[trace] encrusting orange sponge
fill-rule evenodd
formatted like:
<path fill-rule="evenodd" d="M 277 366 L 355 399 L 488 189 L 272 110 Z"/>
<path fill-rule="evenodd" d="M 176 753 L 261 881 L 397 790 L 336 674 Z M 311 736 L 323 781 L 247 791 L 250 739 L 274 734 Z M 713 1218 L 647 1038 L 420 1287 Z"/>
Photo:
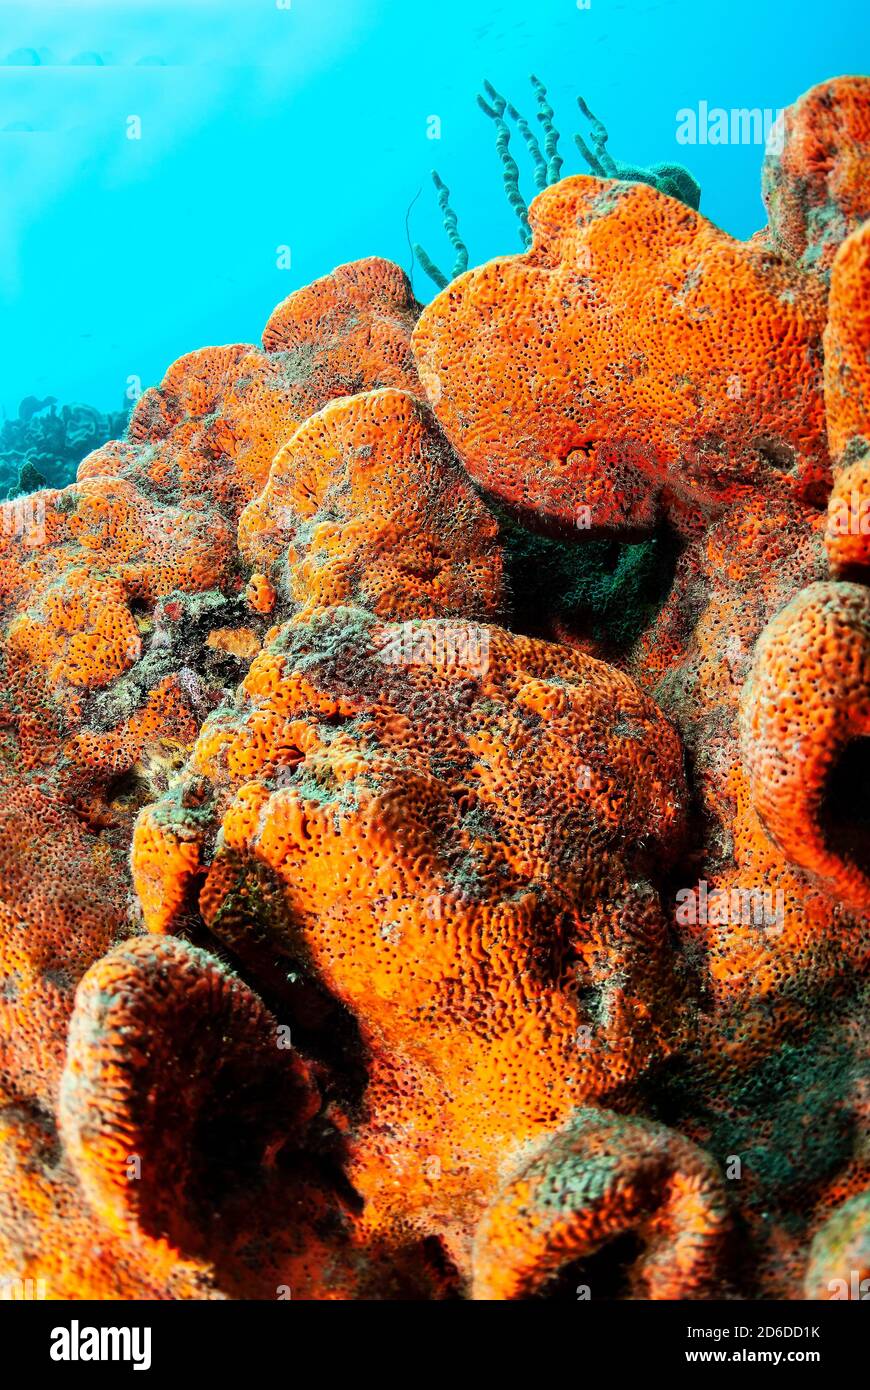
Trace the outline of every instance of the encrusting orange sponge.
<path fill-rule="evenodd" d="M 816 497 L 829 481 L 821 374 L 824 286 L 757 245 L 736 241 L 688 207 L 648 186 L 578 176 L 540 193 L 529 210 L 534 242 L 524 255 L 493 260 L 453 281 L 423 312 L 412 338 L 420 376 L 438 418 L 475 482 L 539 526 L 556 526 L 581 535 L 630 537 L 651 533 L 663 513 L 685 528 L 757 488 L 785 487 L 803 497 Z"/>
<path fill-rule="evenodd" d="M 844 76 L 816 85 L 782 113 L 769 140 L 762 174 L 762 191 L 769 218 L 768 234 L 774 246 L 805 270 L 826 277 L 840 243 L 870 215 L 870 77 Z"/>
<path fill-rule="evenodd" d="M 234 523 L 243 506 L 263 489 L 274 454 L 303 421 L 334 399 L 381 387 L 420 391 L 410 349 L 410 335 L 419 309 L 401 269 L 376 257 L 347 265 L 290 295 L 272 314 L 263 333 L 263 348 L 241 344 L 201 349 L 175 361 L 159 387 L 147 390 L 139 399 L 131 417 L 126 445 L 110 444 L 88 456 L 79 467 L 79 479 L 117 475 L 134 480 L 144 490 L 198 511 L 209 506 Z"/>
<path fill-rule="evenodd" d="M 114 874 L 104 844 L 86 832 L 60 799 L 46 795 L 33 785 L 11 783 L 4 778 L 0 787 L 0 1007 L 0 1104 L 22 1099 L 33 1100 L 48 1112 L 53 1109 L 65 1056 L 66 1035 L 77 981 L 127 930 L 124 886 Z"/>
<path fill-rule="evenodd" d="M 334 403 L 307 421 L 276 456 L 264 492 L 244 510 L 239 523 L 239 553 L 259 572 L 266 574 L 293 611 L 334 604 L 357 604 L 385 618 L 466 617 L 474 619 L 498 616 L 502 607 L 502 565 L 496 521 L 479 500 L 427 407 L 410 394 L 388 388 Z M 261 602 L 259 588 L 251 597 L 255 605 Z"/>

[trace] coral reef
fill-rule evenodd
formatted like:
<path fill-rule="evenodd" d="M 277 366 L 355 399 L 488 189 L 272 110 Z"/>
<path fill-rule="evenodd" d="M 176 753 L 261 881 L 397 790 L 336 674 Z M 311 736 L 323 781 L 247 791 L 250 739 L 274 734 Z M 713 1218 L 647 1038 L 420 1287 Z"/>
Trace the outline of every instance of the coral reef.
<path fill-rule="evenodd" d="M 214 508 L 231 521 L 264 488 L 274 454 L 294 428 L 335 398 L 385 386 L 420 393 L 408 338 L 419 308 L 400 269 L 373 257 L 343 268 L 295 293 L 275 309 L 264 329 L 262 348 L 246 345 L 203 349 L 182 358 L 171 367 L 160 387 L 144 392 L 133 411 L 125 442 L 109 444 L 83 461 L 78 480 L 108 476 L 133 479 L 149 494 L 201 513 Z"/>
<path fill-rule="evenodd" d="M 547 92 L 536 84 L 543 143 L 493 88 L 486 91 L 504 156 L 508 120 L 524 137 L 541 192 L 528 211 L 530 246 L 459 276 L 422 313 L 401 270 L 376 258 L 342 267 L 278 305 L 258 345 L 214 347 L 187 354 L 137 404 L 125 433 L 82 460 L 76 481 L 2 507 L 0 584 L 0 1279 L 43 1279 L 51 1299 L 849 1299 L 868 1277 L 868 1059 L 870 600 L 863 509 L 867 496 L 867 162 L 856 158 L 870 112 L 867 82 L 844 77 L 809 93 L 785 114 L 782 150 L 766 162 L 771 225 L 746 244 L 725 235 L 662 183 L 614 165 L 593 119 L 593 175 L 564 178 Z"/>
<path fill-rule="evenodd" d="M 11 497 L 47 486 L 61 488 L 74 479 L 77 466 L 85 456 L 125 430 L 129 411 L 125 410 L 104 414 L 88 404 L 66 404 L 58 411 L 56 398 L 27 397 L 20 403 L 17 418 L 3 420 L 0 426 L 0 497 Z"/>

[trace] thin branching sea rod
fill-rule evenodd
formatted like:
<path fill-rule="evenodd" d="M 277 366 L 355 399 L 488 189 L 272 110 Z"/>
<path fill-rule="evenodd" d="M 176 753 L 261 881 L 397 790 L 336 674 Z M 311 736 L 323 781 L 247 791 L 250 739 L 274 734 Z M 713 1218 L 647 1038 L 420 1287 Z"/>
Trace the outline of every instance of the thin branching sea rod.
<path fill-rule="evenodd" d="M 534 186 L 538 193 L 561 180 L 564 161 L 559 152 L 560 135 L 554 123 L 555 113 L 549 102 L 545 86 L 534 74 L 530 79 L 537 102 L 537 119 L 541 127 L 541 140 L 535 133 L 526 118 L 488 82 L 484 82 L 484 95 L 477 95 L 477 105 L 495 127 L 497 152 L 502 169 L 506 197 L 518 220 L 521 246 L 528 249 L 532 240 L 528 206 L 520 188 L 521 170 L 511 150 L 511 122 L 521 136 L 531 161 Z M 591 149 L 580 134 L 575 134 L 574 141 L 590 172 L 599 177 L 646 183 L 696 209 L 700 206 L 700 188 L 688 170 L 677 164 L 657 164 L 645 168 L 614 159 L 607 149 L 609 136 L 605 126 L 590 110 L 582 97 L 577 97 L 577 105 L 590 126 Z M 450 202 L 450 190 L 436 170 L 432 175 L 446 235 L 456 255 L 450 277 L 441 270 L 422 246 L 415 243 L 411 249 L 425 272 L 440 290 L 468 269 L 469 251 L 460 234 L 458 217 Z"/>

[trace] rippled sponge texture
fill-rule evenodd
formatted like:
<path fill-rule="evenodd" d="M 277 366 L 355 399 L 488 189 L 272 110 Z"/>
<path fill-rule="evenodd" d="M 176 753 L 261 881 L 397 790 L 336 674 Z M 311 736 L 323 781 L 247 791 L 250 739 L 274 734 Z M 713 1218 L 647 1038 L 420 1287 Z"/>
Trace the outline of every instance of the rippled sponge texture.
<path fill-rule="evenodd" d="M 773 243 L 805 270 L 826 275 L 841 242 L 870 215 L 870 77 L 844 76 L 818 85 L 785 110 L 774 130 L 764 162 L 762 188 Z"/>
<path fill-rule="evenodd" d="M 444 1157 L 444 1169 L 467 1197 L 469 1173 L 494 1164 L 504 1125 L 528 1134 L 564 1115 L 573 1099 L 617 1090 L 668 1044 L 669 996 L 673 994 L 660 906 L 646 869 L 674 856 L 683 830 L 685 791 L 679 745 L 671 728 L 628 678 L 592 658 L 491 627 L 445 620 L 382 625 L 360 610 L 334 609 L 280 629 L 248 673 L 238 711 L 218 712 L 203 728 L 182 786 L 142 814 L 134 836 L 133 875 L 151 930 L 169 931 L 188 890 L 199 888 L 199 907 L 211 930 L 256 965 L 257 927 L 246 917 L 259 866 L 274 876 L 286 906 L 269 941 L 351 1008 L 367 1045 L 387 1068 L 377 1112 L 400 1118 L 422 1105 L 421 1136 L 462 1132 L 465 1163 Z M 418 1078 L 396 1088 L 395 1067 Z M 588 1044 L 578 1052 L 577 1029 L 589 1029 Z M 378 1178 L 365 1182 L 377 1202 Z M 387 1163 L 375 1150 L 365 1164 Z"/>
<path fill-rule="evenodd" d="M 626 1287 L 612 1291 L 627 1297 L 662 1299 L 701 1298 L 716 1289 L 719 1265 L 730 1222 L 720 1175 L 708 1156 L 673 1131 L 649 1121 L 603 1115 L 600 1111 L 580 1110 L 562 1131 L 537 1145 L 505 1183 L 479 1226 L 475 1244 L 473 1297 L 480 1299 L 517 1299 L 545 1289 L 561 1271 L 615 1239 L 636 1233 L 643 1248 L 626 1272 Z"/>
<path fill-rule="evenodd" d="M 404 273 L 387 261 L 372 258 L 345 266 L 289 296 L 272 314 L 263 333 L 263 349 L 247 345 L 205 348 L 177 360 L 159 387 L 146 391 L 135 406 L 125 443 L 111 443 L 88 457 L 80 467 L 79 478 L 106 475 L 136 476 L 146 486 L 196 509 L 209 501 L 232 519 L 264 486 L 274 454 L 301 422 L 335 398 L 383 386 L 420 390 L 408 342 L 418 309 Z"/>
<path fill-rule="evenodd" d="M 76 984 L 88 967 L 103 955 L 123 928 L 126 908 L 122 886 L 107 876 L 108 858 L 103 847 L 85 832 L 63 804 L 40 793 L 35 787 L 3 783 L 0 807 L 0 971 L 4 983 L 0 996 L 0 1099 L 25 1096 L 51 1109 L 65 1058 L 66 1031 L 71 1015 Z"/>
<path fill-rule="evenodd" d="M 573 177 L 545 191 L 532 204 L 533 245 L 523 256 L 497 259 L 459 278 L 425 308 L 412 338 L 421 378 L 439 419 L 476 483 L 540 524 L 581 527 L 585 533 L 629 536 L 651 531 L 663 510 L 679 521 L 724 504 L 754 488 L 778 481 L 804 495 L 828 478 L 820 361 L 825 298 L 823 288 L 768 251 L 730 238 L 699 214 L 648 186 Z"/>
<path fill-rule="evenodd" d="M 265 491 L 241 514 L 238 547 L 250 566 L 267 572 L 277 589 L 295 609 L 356 602 L 383 617 L 498 616 L 503 602 L 498 525 L 477 496 L 427 408 L 410 394 L 384 389 L 332 404 L 305 423 L 276 456 Z"/>

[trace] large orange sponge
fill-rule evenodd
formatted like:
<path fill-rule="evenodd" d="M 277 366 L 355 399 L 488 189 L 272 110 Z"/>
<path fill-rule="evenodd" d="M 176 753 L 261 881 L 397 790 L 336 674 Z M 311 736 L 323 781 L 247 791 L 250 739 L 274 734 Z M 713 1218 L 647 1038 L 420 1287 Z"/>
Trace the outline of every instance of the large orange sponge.
<path fill-rule="evenodd" d="M 428 408 L 408 393 L 387 389 L 336 402 L 306 422 L 276 456 L 265 491 L 241 514 L 238 548 L 251 565 L 268 573 L 276 589 L 297 609 L 339 603 L 358 604 L 385 618 L 466 617 L 476 619 L 497 616 L 503 598 L 497 522 L 479 500 Z"/>
<path fill-rule="evenodd" d="M 462 1224 L 494 1179 L 506 1133 L 518 1141 L 558 1122 L 581 1100 L 623 1090 L 670 1046 L 680 1021 L 663 920 L 651 869 L 672 859 L 684 829 L 684 793 L 681 748 L 672 728 L 626 676 L 583 654 L 459 619 L 383 624 L 361 610 L 333 608 L 280 628 L 249 670 L 236 710 L 219 711 L 204 725 L 186 777 L 142 817 L 134 839 L 133 877 L 149 927 L 174 930 L 197 900 L 205 923 L 256 972 L 264 955 L 324 987 L 351 1012 L 371 1061 L 368 1099 L 373 1125 L 357 1137 L 354 1179 L 375 1213 L 395 1210 Z M 414 1175 L 397 1185 L 392 1159 L 403 1155 Z M 428 1180 L 424 1157 L 440 1164 L 439 1183 Z"/>
<path fill-rule="evenodd" d="M 823 287 L 759 246 L 737 242 L 691 209 L 646 185 L 574 177 L 539 194 L 530 211 L 534 242 L 523 256 L 497 259 L 457 279 L 425 309 L 412 338 L 421 378 L 441 422 L 475 482 L 539 524 L 579 528 L 585 533 L 626 537 L 651 532 L 663 511 L 685 525 L 755 489 L 780 485 L 814 497 L 829 479 L 821 383 L 821 340 L 825 308 Z"/>

